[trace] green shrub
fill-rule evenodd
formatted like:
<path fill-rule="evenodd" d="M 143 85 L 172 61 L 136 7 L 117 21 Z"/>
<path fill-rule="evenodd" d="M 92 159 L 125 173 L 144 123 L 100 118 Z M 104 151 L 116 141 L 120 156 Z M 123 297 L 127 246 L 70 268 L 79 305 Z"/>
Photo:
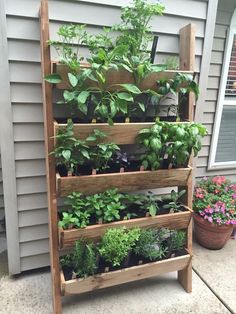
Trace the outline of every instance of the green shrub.
<path fill-rule="evenodd" d="M 100 247 L 99 252 L 102 257 L 106 261 L 112 264 L 112 266 L 119 266 L 122 262 L 128 255 L 130 251 L 135 245 L 140 235 L 140 229 L 137 228 L 129 230 L 128 231 L 124 228 L 119 228 L 115 229 L 109 229 L 102 238 Z"/>

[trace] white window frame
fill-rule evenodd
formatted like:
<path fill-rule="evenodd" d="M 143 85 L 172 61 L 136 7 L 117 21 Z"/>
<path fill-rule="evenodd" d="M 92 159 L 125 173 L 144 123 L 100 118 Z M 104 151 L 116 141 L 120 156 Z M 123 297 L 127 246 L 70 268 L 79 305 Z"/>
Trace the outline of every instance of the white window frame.
<path fill-rule="evenodd" d="M 236 9 L 235 9 L 231 22 L 230 28 L 228 30 L 223 63 L 221 80 L 219 90 L 218 100 L 216 109 L 214 125 L 212 138 L 211 143 L 210 153 L 208 165 L 208 170 L 229 169 L 236 168 L 236 161 L 215 162 L 220 129 L 224 105 L 231 106 L 236 106 L 236 96 L 234 100 L 225 99 L 225 93 L 230 62 L 232 48 L 233 46 L 234 35 L 236 35 Z"/>

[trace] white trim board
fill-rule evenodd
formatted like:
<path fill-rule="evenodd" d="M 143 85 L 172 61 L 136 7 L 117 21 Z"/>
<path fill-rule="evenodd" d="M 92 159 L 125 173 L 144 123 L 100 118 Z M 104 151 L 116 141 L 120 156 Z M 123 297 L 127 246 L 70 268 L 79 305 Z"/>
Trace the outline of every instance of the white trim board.
<path fill-rule="evenodd" d="M 228 72 L 230 63 L 231 52 L 233 44 L 234 35 L 236 34 L 236 8 L 231 21 L 230 27 L 227 32 L 227 36 L 225 52 L 223 62 L 221 81 L 220 83 L 218 99 L 216 110 L 215 117 L 213 132 L 211 143 L 209 159 L 208 166 L 208 170 L 224 169 L 231 168 L 236 168 L 236 161 L 217 162 L 215 161 L 219 136 L 221 122 L 223 110 L 224 105 L 233 105 L 232 102 L 234 101 L 225 99 L 225 92 L 227 81 Z"/>

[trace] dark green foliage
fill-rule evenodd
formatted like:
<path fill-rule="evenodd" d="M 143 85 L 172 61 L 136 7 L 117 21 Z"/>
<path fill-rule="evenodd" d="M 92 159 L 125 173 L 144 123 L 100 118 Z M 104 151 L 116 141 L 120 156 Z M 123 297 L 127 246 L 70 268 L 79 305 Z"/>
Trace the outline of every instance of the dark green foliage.
<path fill-rule="evenodd" d="M 165 256 L 166 250 L 162 244 L 162 240 L 158 235 L 158 234 L 157 230 L 153 229 L 142 229 L 140 233 L 140 236 L 134 248 L 134 253 L 139 256 L 141 256 L 152 261 L 162 258 Z"/>
<path fill-rule="evenodd" d="M 95 245 L 92 243 L 87 243 L 83 240 L 77 240 L 75 244 L 75 248 L 72 257 L 73 268 L 75 272 L 79 277 L 83 277 L 91 275 L 93 275 L 97 268 L 97 264 L 96 251 Z"/>
<path fill-rule="evenodd" d="M 172 231 L 170 236 L 169 243 L 169 247 L 170 251 L 180 251 L 184 249 L 186 244 L 186 232 L 181 230 L 175 230 L 177 231 Z"/>
<path fill-rule="evenodd" d="M 99 250 L 100 255 L 104 258 L 104 260 L 112 264 L 112 266 L 120 266 L 122 262 L 128 255 L 128 254 L 135 245 L 140 235 L 140 229 L 135 229 L 127 230 L 123 228 L 118 228 L 116 229 L 108 229 L 105 234 L 102 238 L 101 243 Z"/>
<path fill-rule="evenodd" d="M 178 193 L 173 190 L 172 190 L 170 194 L 171 195 L 166 196 L 161 199 L 164 201 L 168 201 L 168 204 L 165 204 L 163 207 L 167 209 L 170 209 L 170 213 L 172 213 L 177 212 L 181 210 L 182 204 L 180 203 L 180 199 L 186 192 L 186 190 L 183 190 Z"/>

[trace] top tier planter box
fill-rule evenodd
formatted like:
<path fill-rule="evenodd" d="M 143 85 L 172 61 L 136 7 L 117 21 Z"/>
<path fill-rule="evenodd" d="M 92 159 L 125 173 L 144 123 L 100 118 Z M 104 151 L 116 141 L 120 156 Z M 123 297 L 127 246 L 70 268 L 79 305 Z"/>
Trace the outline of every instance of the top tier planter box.
<path fill-rule="evenodd" d="M 111 91 L 121 90 L 122 89 L 119 85 L 124 83 L 129 84 L 134 84 L 134 79 L 133 74 L 128 71 L 124 69 L 117 70 L 111 69 L 107 71 L 107 75 L 106 79 L 107 85 L 105 86 L 106 90 Z M 158 87 L 156 81 L 163 79 L 172 79 L 178 73 L 192 74 L 195 73 L 191 71 L 171 70 L 165 70 L 167 71 L 154 72 L 149 74 L 141 83 L 139 87 L 141 91 L 150 89 L 154 90 Z M 56 84 L 56 89 L 71 89 L 68 80 L 68 68 L 66 65 L 54 62 L 52 64 L 52 72 L 60 75 L 62 79 L 62 83 Z M 98 88 L 97 83 L 91 80 L 87 80 L 86 86 L 92 88 Z M 90 68 L 89 64 L 82 64 L 81 67 L 82 69 L 86 69 Z"/>

